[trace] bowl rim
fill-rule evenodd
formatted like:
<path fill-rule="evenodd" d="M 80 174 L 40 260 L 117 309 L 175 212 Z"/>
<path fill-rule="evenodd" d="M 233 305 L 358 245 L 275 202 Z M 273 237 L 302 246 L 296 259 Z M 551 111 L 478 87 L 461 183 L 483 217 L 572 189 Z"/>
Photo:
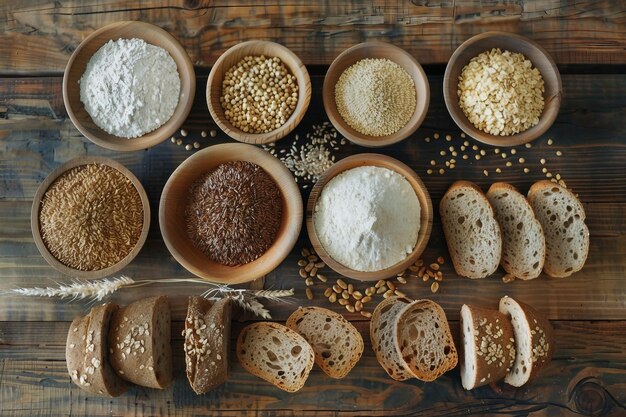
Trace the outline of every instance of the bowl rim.
<path fill-rule="evenodd" d="M 336 130 L 353 143 L 367 147 L 382 147 L 402 141 L 414 133 L 422 124 L 428 112 L 430 101 L 430 87 L 426 73 L 421 65 L 414 56 L 405 50 L 388 42 L 378 41 L 368 41 L 351 46 L 339 54 L 333 61 L 325 74 L 322 91 L 324 108 L 327 116 Z M 414 66 L 424 90 L 420 90 L 414 77 L 407 70 L 413 81 L 417 94 L 425 97 L 425 103 L 422 108 L 418 108 L 417 104 L 413 115 L 419 114 L 417 120 L 403 133 L 399 134 L 407 125 L 391 135 L 383 136 L 370 136 L 359 133 L 350 127 L 343 119 L 339 113 L 334 98 L 334 85 L 330 85 L 330 79 L 337 69 L 354 51 L 376 47 L 395 51 L 405 57 Z M 376 58 L 386 58 L 399 65 L 392 59 L 386 55 Z M 351 65 L 358 62 L 354 61 Z"/>
<path fill-rule="evenodd" d="M 189 114 L 192 108 L 196 89 L 196 79 L 191 60 L 186 51 L 175 37 L 162 28 L 151 23 L 130 20 L 110 23 L 96 30 L 82 40 L 70 57 L 66 65 L 63 76 L 62 87 L 63 100 L 66 111 L 73 124 L 81 134 L 93 143 L 106 149 L 117 151 L 135 151 L 149 148 L 160 144 L 177 131 Z M 79 119 L 71 104 L 69 94 L 69 77 L 76 59 L 93 39 L 108 32 L 115 33 L 115 31 L 126 27 L 135 27 L 145 32 L 153 32 L 159 34 L 168 41 L 172 48 L 178 52 L 183 59 L 180 63 L 171 53 L 170 55 L 176 64 L 181 80 L 181 87 L 179 99 L 175 112 L 182 106 L 182 111 L 179 117 L 182 122 L 173 124 L 168 128 L 164 128 L 174 115 L 160 127 L 137 138 L 121 138 L 128 142 L 116 143 L 99 137 L 86 128 Z M 189 87 L 188 91 L 183 88 L 183 72 L 189 77 Z M 127 38 L 110 36 L 108 40 L 123 39 Z M 143 36 L 138 35 L 134 37 L 139 38 L 149 43 Z M 95 125 L 98 130 L 106 134 L 99 126 Z M 146 136 L 151 136 L 147 141 Z"/>
<path fill-rule="evenodd" d="M 459 128 L 466 134 L 479 142 L 494 146 L 503 146 L 507 147 L 521 145 L 533 141 L 542 135 L 552 126 L 558 115 L 563 94 L 562 80 L 557 66 L 553 58 L 543 47 L 533 40 L 516 33 L 500 31 L 489 31 L 472 36 L 456 48 L 447 63 L 443 81 L 443 92 L 444 100 L 448 113 Z M 460 108 L 458 113 L 450 110 L 454 107 L 454 101 L 448 86 L 453 82 L 451 73 L 454 66 L 460 65 L 458 61 L 462 53 L 470 46 L 496 37 L 506 37 L 517 40 L 538 51 L 545 59 L 549 69 L 556 79 L 556 94 L 548 98 L 538 124 L 522 132 L 507 136 L 498 136 L 487 133 L 475 128 L 467 118 Z M 549 103 L 552 111 L 545 113 Z M 539 70 L 535 62 L 531 61 L 534 67 Z M 542 72 L 542 78 L 547 79 Z M 526 59 L 531 59 L 525 54 Z"/>
<path fill-rule="evenodd" d="M 42 256 L 48 264 L 61 273 L 71 276 L 84 279 L 99 279 L 117 273 L 129 264 L 138 254 L 146 242 L 150 226 L 150 220 L 151 214 L 149 201 L 144 188 L 139 180 L 130 170 L 120 163 L 112 159 L 101 156 L 81 156 L 72 159 L 62 164 L 49 173 L 47 177 L 40 184 L 36 191 L 31 208 L 31 230 L 35 244 Z M 67 266 L 55 258 L 49 250 L 43 240 L 40 225 L 40 213 L 42 200 L 49 187 L 62 175 L 73 168 L 92 164 L 102 164 L 117 170 L 130 180 L 140 196 L 143 212 L 143 223 L 140 235 L 133 249 L 119 262 L 109 267 L 99 270 L 83 271 Z"/>
<path fill-rule="evenodd" d="M 233 139 L 243 143 L 261 145 L 280 140 L 294 130 L 303 118 L 310 104 L 311 96 L 311 83 L 310 76 L 306 67 L 295 53 L 285 46 L 279 43 L 266 40 L 249 40 L 230 47 L 221 55 L 213 65 L 208 77 L 205 95 L 207 106 L 212 119 L 224 133 Z M 222 81 L 217 79 L 217 71 L 222 69 L 226 60 L 232 55 L 242 50 L 253 48 L 260 45 L 266 45 L 278 49 L 296 63 L 299 70 L 297 71 L 281 59 L 283 63 L 297 79 L 299 87 L 297 104 L 292 114 L 282 126 L 267 133 L 246 133 L 233 126 L 225 117 L 221 117 L 214 107 L 211 94 L 211 88 L 215 82 Z"/>
<path fill-rule="evenodd" d="M 359 153 L 340 160 L 324 172 L 313 187 L 309 196 L 306 209 L 306 225 L 309 238 L 318 255 L 332 270 L 346 277 L 363 281 L 374 281 L 391 277 L 406 269 L 416 261 L 426 248 L 432 231 L 433 215 L 433 207 L 431 197 L 424 183 L 414 170 L 402 162 L 390 156 L 374 153 Z M 393 170 L 404 177 L 411 185 L 420 203 L 420 228 L 418 239 L 412 252 L 403 260 L 387 268 L 377 271 L 358 271 L 350 268 L 333 259 L 323 247 L 317 235 L 313 219 L 313 215 L 317 201 L 327 183 L 336 176 L 350 169 L 363 166 L 377 166 Z"/>
<path fill-rule="evenodd" d="M 191 273 L 203 279 L 213 282 L 231 285 L 245 283 L 255 280 L 273 271 L 286 259 L 298 240 L 302 225 L 303 215 L 303 204 L 300 191 L 291 171 L 279 160 L 259 147 L 244 143 L 223 143 L 210 146 L 197 152 L 186 159 L 172 172 L 163 188 L 159 203 L 159 225 L 163 239 L 170 253 L 178 263 Z M 177 179 L 187 171 L 194 161 L 231 152 L 241 157 L 224 160 L 213 166 L 207 166 L 207 170 L 196 173 L 195 179 L 224 162 L 237 160 L 253 162 L 265 170 L 273 179 L 281 191 L 283 198 L 284 207 L 290 207 L 291 217 L 287 217 L 282 238 L 278 235 L 274 242 L 266 252 L 255 260 L 247 264 L 231 267 L 223 266 L 232 270 L 232 275 L 227 278 L 217 276 L 210 271 L 198 268 L 187 260 L 187 256 L 172 244 L 172 226 L 167 224 L 167 217 L 173 214 L 166 210 L 166 201 L 169 197 L 170 191 L 175 185 Z M 280 181 L 265 168 L 270 165 L 285 179 L 291 177 L 292 181 Z M 272 248 L 279 243 L 284 248 L 273 255 L 275 259 L 269 262 L 267 257 Z M 238 268 L 255 264 L 259 265 L 246 274 L 237 272 Z M 301 197 L 288 199 L 286 194 L 292 194 Z M 260 159 L 250 160 L 251 153 Z"/>

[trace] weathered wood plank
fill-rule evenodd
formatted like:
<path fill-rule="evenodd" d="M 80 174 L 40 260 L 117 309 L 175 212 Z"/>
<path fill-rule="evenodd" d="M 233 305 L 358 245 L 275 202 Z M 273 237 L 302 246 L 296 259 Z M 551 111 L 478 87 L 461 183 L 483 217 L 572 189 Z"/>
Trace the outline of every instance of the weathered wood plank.
<path fill-rule="evenodd" d="M 233 358 L 230 379 L 225 385 L 205 396 L 196 396 L 190 389 L 184 375 L 184 361 L 182 354 L 181 322 L 174 323 L 174 342 L 175 381 L 172 388 L 164 391 L 134 388 L 118 399 L 110 400 L 86 395 L 68 380 L 64 359 L 64 339 L 69 323 L 2 323 L 5 344 L 0 346 L 0 414 L 5 415 L 35 415 L 54 408 L 56 414 L 88 414 L 94 416 L 107 414 L 146 415 L 172 413 L 175 406 L 178 415 L 218 412 L 222 415 L 296 415 L 314 416 L 333 415 L 351 416 L 362 415 L 415 415 L 422 413 L 438 416 L 487 414 L 568 416 L 576 413 L 612 416 L 624 415 L 626 400 L 626 382 L 622 376 L 626 368 L 626 353 L 623 341 L 626 336 L 626 322 L 553 322 L 558 343 L 554 362 L 535 380 L 520 390 L 500 384 L 467 392 L 462 389 L 457 368 L 431 384 L 415 381 L 400 383 L 390 379 L 376 361 L 369 343 L 367 323 L 357 323 L 366 343 L 364 355 L 352 373 L 342 380 L 332 380 L 315 368 L 303 390 L 295 394 L 287 394 L 250 375 Z M 236 323 L 233 336 L 237 335 L 242 325 Z M 458 322 L 452 324 L 455 337 L 458 332 Z"/>
<path fill-rule="evenodd" d="M 555 0 L 514 2 L 499 0 L 487 2 L 474 1 L 393 2 L 344 0 L 339 2 L 319 3 L 296 0 L 286 4 L 276 1 L 269 2 L 188 0 L 148 1 L 89 1 L 73 0 L 60 3 L 47 0 L 32 0 L 0 6 L 0 73 L 45 73 L 62 71 L 72 51 L 93 30 L 118 20 L 143 20 L 161 26 L 178 38 L 198 66 L 210 66 L 225 49 L 244 40 L 253 39 L 270 39 L 283 43 L 301 57 L 305 64 L 329 64 L 341 51 L 354 44 L 368 40 L 385 40 L 406 49 L 424 63 L 445 63 L 455 48 L 470 36 L 489 30 L 499 30 L 517 32 L 535 39 L 553 55 L 557 63 L 626 64 L 626 14 L 623 1 L 592 1 L 564 2 Z"/>

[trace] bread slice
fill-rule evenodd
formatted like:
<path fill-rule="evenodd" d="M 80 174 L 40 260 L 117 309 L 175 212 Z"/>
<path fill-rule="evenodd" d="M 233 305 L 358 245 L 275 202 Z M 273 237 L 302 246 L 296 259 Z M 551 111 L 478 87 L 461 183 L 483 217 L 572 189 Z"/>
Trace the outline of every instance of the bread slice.
<path fill-rule="evenodd" d="M 486 309 L 464 304 L 461 309 L 460 331 L 462 356 L 461 365 L 461 377 L 463 387 L 468 390 L 501 380 L 508 374 L 515 360 L 515 343 L 512 325 L 508 317 L 497 310 Z"/>
<path fill-rule="evenodd" d="M 363 338 L 357 329 L 341 315 L 325 308 L 315 307 L 306 307 L 295 310 L 288 319 L 285 325 L 304 337 L 312 347 L 315 355 L 315 363 L 330 377 L 340 379 L 347 375 L 360 359 L 364 349 Z"/>
<path fill-rule="evenodd" d="M 401 312 L 411 303 L 407 298 L 390 297 L 380 302 L 373 312 L 370 324 L 370 335 L 372 347 L 376 355 L 377 360 L 392 379 L 399 381 L 403 381 L 416 376 L 408 369 L 408 367 L 401 355 L 398 340 L 398 329 L 395 324 Z"/>
<path fill-rule="evenodd" d="M 436 303 L 427 299 L 421 299 L 413 302 L 404 308 L 400 313 L 395 324 L 397 331 L 400 353 L 408 369 L 419 379 L 425 381 L 432 381 L 455 367 L 458 362 L 458 355 L 444 310 Z"/>
<path fill-rule="evenodd" d="M 111 364 L 117 373 L 126 380 L 145 387 L 164 389 L 172 383 L 171 323 L 170 307 L 166 296 L 144 298 L 135 302 L 117 311 L 112 319 L 109 339 Z"/>
<path fill-rule="evenodd" d="M 455 270 L 460 275 L 470 278 L 484 278 L 494 273 L 500 262 L 502 250 L 502 241 L 500 229 L 491 206 L 479 187 L 469 181 L 456 181 L 448 190 L 442 199 L 439 208 L 445 237 Z"/>
<path fill-rule="evenodd" d="M 552 327 L 549 321 L 530 306 L 505 296 L 500 301 L 499 310 L 510 317 L 514 333 L 516 348 L 516 355 L 514 363 L 510 371 L 505 378 L 505 382 L 515 387 L 519 387 L 525 384 L 550 362 L 555 346 Z"/>
<path fill-rule="evenodd" d="M 66 360 L 67 368 L 73 382 L 87 392 L 113 397 L 119 396 L 126 391 L 127 387 L 124 381 L 115 374 L 109 363 L 108 356 L 107 336 L 109 329 L 111 317 L 119 309 L 116 304 L 110 303 L 95 307 L 85 316 L 74 320 L 71 325 L 68 334 L 66 346 Z"/>
<path fill-rule="evenodd" d="M 240 333 L 237 342 L 237 356 L 242 366 L 250 373 L 271 383 L 288 392 L 296 392 L 303 387 L 314 364 L 314 353 L 312 348 L 306 340 L 296 332 L 283 325 L 271 322 L 259 322 L 246 326 Z"/>
<path fill-rule="evenodd" d="M 568 189 L 549 181 L 541 180 L 532 185 L 528 194 L 528 200 L 543 228 L 546 244 L 546 253 L 544 270 L 550 277 L 566 277 L 582 269 L 586 261 L 589 248 L 589 231 L 585 223 L 585 211 L 577 197 Z"/>
<path fill-rule="evenodd" d="M 519 279 L 526 280 L 537 278 L 540 274 L 543 268 L 545 256 L 545 241 L 542 226 L 536 218 L 532 208 L 523 195 L 514 187 L 509 184 L 500 182 L 492 184 L 486 195 L 494 211 L 496 219 L 501 229 L 503 245 L 501 264 L 505 271 Z"/>
<path fill-rule="evenodd" d="M 226 381 L 228 377 L 229 354 L 232 302 L 231 298 L 224 298 L 214 303 L 202 297 L 189 297 L 188 309 L 183 336 L 185 337 L 184 346 L 186 369 L 187 377 L 193 390 L 198 394 L 203 394 L 217 387 Z"/>

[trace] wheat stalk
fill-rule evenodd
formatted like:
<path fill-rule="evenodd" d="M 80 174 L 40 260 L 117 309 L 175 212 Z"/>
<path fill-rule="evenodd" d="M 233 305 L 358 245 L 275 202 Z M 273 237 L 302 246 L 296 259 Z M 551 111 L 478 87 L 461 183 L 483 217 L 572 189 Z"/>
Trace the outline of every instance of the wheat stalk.
<path fill-rule="evenodd" d="M 85 281 L 76 279 L 69 284 L 57 283 L 57 287 L 47 287 L 17 288 L 6 291 L 2 294 L 15 294 L 24 296 L 57 297 L 71 301 L 82 300 L 89 300 L 93 302 L 101 301 L 107 296 L 123 288 L 131 288 L 158 283 L 193 283 L 211 286 L 201 296 L 208 299 L 214 299 L 229 297 L 241 307 L 265 319 L 271 319 L 270 313 L 258 299 L 263 298 L 271 301 L 290 302 L 284 298 L 294 295 L 293 289 L 285 290 L 258 290 L 236 289 L 223 284 L 216 284 L 199 279 L 189 278 L 177 278 L 157 280 L 135 280 L 126 276 L 91 281 Z"/>

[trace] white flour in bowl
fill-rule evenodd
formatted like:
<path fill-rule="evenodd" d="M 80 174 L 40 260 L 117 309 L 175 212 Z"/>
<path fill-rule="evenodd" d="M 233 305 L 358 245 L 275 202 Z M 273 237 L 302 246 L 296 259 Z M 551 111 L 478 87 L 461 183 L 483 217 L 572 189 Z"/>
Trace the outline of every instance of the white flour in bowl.
<path fill-rule="evenodd" d="M 126 138 L 136 138 L 157 129 L 171 118 L 178 104 L 181 84 L 175 61 L 165 49 L 147 43 L 141 39 L 120 39 L 116 41 L 111 40 L 100 48 L 91 58 L 80 80 L 80 99 L 94 123 L 109 134 Z"/>
<path fill-rule="evenodd" d="M 378 271 L 392 266 L 406 258 L 413 250 L 416 244 L 420 225 L 420 203 L 409 181 L 396 172 L 386 168 L 371 166 L 364 166 L 348 170 L 336 176 L 327 183 L 318 199 L 313 216 L 313 223 L 321 244 L 332 258 L 345 266 L 358 271 Z"/>

